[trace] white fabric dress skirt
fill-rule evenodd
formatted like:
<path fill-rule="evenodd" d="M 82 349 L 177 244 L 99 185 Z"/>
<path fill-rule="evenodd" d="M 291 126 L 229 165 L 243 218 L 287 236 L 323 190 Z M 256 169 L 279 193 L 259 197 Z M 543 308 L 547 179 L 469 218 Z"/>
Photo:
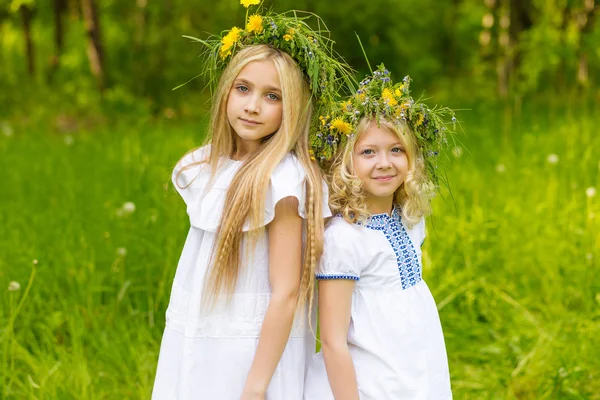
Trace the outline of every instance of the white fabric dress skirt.
<path fill-rule="evenodd" d="M 317 279 L 352 279 L 356 281 L 351 304 L 351 319 L 347 339 L 356 374 L 360 400 L 446 400 L 452 398 L 447 358 L 442 329 L 435 302 L 429 289 L 421 277 L 421 245 L 425 236 L 423 219 L 410 230 L 402 221 L 399 210 L 395 209 L 391 216 L 384 214 L 375 215 L 366 225 L 351 224 L 336 216 L 325 230 L 325 251 L 318 270 Z M 313 356 L 306 379 L 304 400 L 333 400 L 322 353 Z"/>
<path fill-rule="evenodd" d="M 176 167 L 173 175 L 175 186 L 185 201 L 190 219 L 191 227 L 179 261 L 166 314 L 166 324 L 161 345 L 152 398 L 156 400 L 178 399 L 239 400 L 257 347 L 260 332 L 271 294 L 268 271 L 268 240 L 266 232 L 251 255 L 242 253 L 242 262 L 237 285 L 228 305 L 222 303 L 209 312 L 202 302 L 205 279 L 209 270 L 210 257 L 216 239 L 215 234 L 221 218 L 226 193 L 241 162 L 227 159 L 223 160 L 211 186 L 207 186 L 210 171 L 206 163 L 189 168 L 181 167 L 206 159 L 210 148 L 206 146 L 186 156 Z M 287 344 L 266 394 L 266 400 L 301 400 L 306 370 L 306 360 L 314 353 L 315 341 L 309 329 L 306 316 L 297 315 Z M 265 226 L 273 219 L 275 206 L 279 200 L 292 195 L 299 200 L 299 215 L 304 217 L 305 173 L 298 160 L 289 154 L 276 169 L 271 177 L 265 210 Z M 325 191 L 324 203 L 325 217 L 330 215 Z"/>

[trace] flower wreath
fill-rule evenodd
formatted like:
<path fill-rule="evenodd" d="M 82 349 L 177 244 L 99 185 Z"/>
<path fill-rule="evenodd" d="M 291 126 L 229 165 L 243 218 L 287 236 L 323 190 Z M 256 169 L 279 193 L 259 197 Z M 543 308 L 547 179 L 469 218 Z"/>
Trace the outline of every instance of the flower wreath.
<path fill-rule="evenodd" d="M 449 139 L 454 140 L 457 121 L 453 110 L 446 107 L 430 107 L 420 101 L 415 101 L 410 95 L 410 77 L 406 76 L 400 83 L 393 84 L 389 72 L 382 63 L 372 75 L 365 77 L 359 84 L 358 90 L 344 101 L 333 104 L 328 113 L 322 114 L 313 122 L 311 143 L 311 155 L 324 166 L 328 165 L 336 154 L 338 147 L 343 146 L 349 138 L 353 137 L 359 121 L 366 116 L 372 116 L 378 121 L 383 118 L 392 123 L 407 125 L 415 135 L 419 148 L 425 161 L 427 173 L 430 180 L 437 185 L 441 178 L 437 163 L 439 153 L 449 145 Z"/>

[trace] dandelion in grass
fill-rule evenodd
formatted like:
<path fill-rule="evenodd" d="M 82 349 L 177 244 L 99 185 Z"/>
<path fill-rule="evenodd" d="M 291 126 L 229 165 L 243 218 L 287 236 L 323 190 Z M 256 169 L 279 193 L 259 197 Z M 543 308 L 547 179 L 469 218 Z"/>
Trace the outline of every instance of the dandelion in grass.
<path fill-rule="evenodd" d="M 548 163 L 553 165 L 558 163 L 559 161 L 559 156 L 555 154 L 549 154 L 547 158 L 547 161 Z"/>
<path fill-rule="evenodd" d="M 586 259 L 590 261 L 593 259 L 593 255 L 592 253 L 588 253 L 587 255 L 586 253 Z"/>
<path fill-rule="evenodd" d="M 6 137 L 11 137 L 14 133 L 13 129 L 10 124 L 6 123 L 7 122 L 2 122 L 0 125 L 2 132 Z"/>
<path fill-rule="evenodd" d="M 505 165 L 503 164 L 498 164 L 496 167 L 496 171 L 499 173 L 504 173 L 505 171 Z"/>
<path fill-rule="evenodd" d="M 594 187 L 590 187 L 586 189 L 586 195 L 588 198 L 592 198 L 595 197 L 596 193 L 596 188 Z"/>
<path fill-rule="evenodd" d="M 125 202 L 122 207 L 123 211 L 130 214 L 131 213 L 135 212 L 136 208 L 135 204 L 132 202 Z"/>
<path fill-rule="evenodd" d="M 71 146 L 74 142 L 74 139 L 72 135 L 66 135 L 64 138 L 64 142 L 67 146 Z"/>
<path fill-rule="evenodd" d="M 32 261 L 33 265 L 38 265 L 38 261 L 39 260 L 35 259 Z"/>
<path fill-rule="evenodd" d="M 15 281 L 11 281 L 8 286 L 8 291 L 19 291 L 20 289 L 20 285 L 19 283 Z"/>
<path fill-rule="evenodd" d="M 117 255 L 121 257 L 125 257 L 127 254 L 127 249 L 124 247 L 119 247 L 116 252 L 117 252 Z"/>

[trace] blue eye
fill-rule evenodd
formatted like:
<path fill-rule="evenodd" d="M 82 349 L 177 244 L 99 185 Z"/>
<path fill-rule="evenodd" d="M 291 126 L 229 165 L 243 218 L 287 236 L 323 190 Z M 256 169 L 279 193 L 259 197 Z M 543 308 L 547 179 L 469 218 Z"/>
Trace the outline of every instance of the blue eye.
<path fill-rule="evenodd" d="M 271 93 L 266 96 L 271 100 L 275 101 L 280 100 L 279 96 L 278 96 L 275 94 Z"/>
<path fill-rule="evenodd" d="M 397 153 L 403 152 L 406 151 L 402 148 L 400 147 L 396 147 L 394 148 L 390 151 Z"/>
<path fill-rule="evenodd" d="M 370 149 L 366 149 L 362 151 L 361 154 L 365 155 L 369 155 L 374 154 L 374 151 Z"/>
<path fill-rule="evenodd" d="M 238 90 L 242 92 L 248 92 L 249 90 L 249 88 L 247 86 L 243 85 L 239 85 L 238 87 L 237 85 L 237 90 Z"/>

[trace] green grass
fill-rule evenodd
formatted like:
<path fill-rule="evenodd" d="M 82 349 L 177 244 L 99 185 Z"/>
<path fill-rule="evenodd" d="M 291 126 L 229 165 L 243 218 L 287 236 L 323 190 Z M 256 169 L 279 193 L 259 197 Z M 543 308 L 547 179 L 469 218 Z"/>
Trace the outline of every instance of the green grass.
<path fill-rule="evenodd" d="M 179 157 L 199 141 L 202 124 L 160 122 L 127 124 L 64 135 L 46 127 L 15 128 L 12 136 L 0 135 L 0 399 L 143 399 L 150 395 L 172 278 L 188 227 L 184 206 L 169 184 L 170 170 Z M 509 123 L 497 113 L 483 107 L 463 114 L 466 150 L 452 160 L 450 175 L 452 194 L 436 199 L 424 253 L 425 277 L 439 305 L 448 350 L 455 399 L 600 399 L 600 349 L 595 338 L 600 332 L 600 278 L 598 272 L 600 240 L 600 138 L 596 133 L 599 117 L 550 113 L 516 119 Z M 136 210 L 130 214 L 119 212 L 125 202 L 134 202 Z M 587 187 L 599 188 L 599 195 L 586 197 Z M 21 285 L 18 291 L 6 290 L 13 280 Z M 548 163 L 549 154 L 559 155 L 557 164 Z"/>

